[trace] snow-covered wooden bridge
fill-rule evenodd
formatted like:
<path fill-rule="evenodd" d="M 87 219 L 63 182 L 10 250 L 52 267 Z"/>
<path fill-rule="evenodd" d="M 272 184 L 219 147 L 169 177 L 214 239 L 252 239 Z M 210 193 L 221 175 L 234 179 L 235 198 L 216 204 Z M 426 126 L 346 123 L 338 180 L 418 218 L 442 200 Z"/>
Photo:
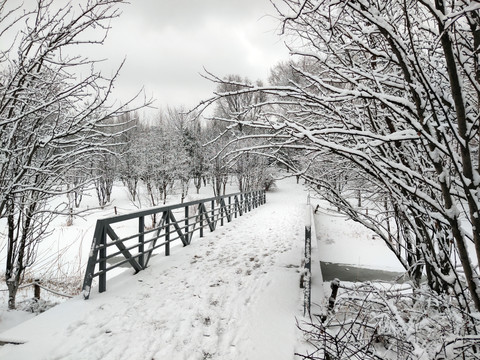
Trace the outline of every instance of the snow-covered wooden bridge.
<path fill-rule="evenodd" d="M 108 281 L 108 292 L 99 293 L 95 288 L 89 301 L 84 301 L 82 296 L 70 300 L 37 317 L 1 334 L 1 340 L 23 342 L 23 345 L 6 345 L 0 348 L 1 359 L 144 359 L 292 359 L 297 342 L 296 317 L 303 313 L 303 294 L 299 287 L 300 267 L 304 245 L 304 209 L 307 197 L 306 192 L 290 178 L 280 182 L 277 190 L 270 193 L 266 204 L 219 228 L 185 247 L 172 248 L 169 257 L 158 256 L 151 259 L 149 267 L 132 277 L 133 269 Z"/>

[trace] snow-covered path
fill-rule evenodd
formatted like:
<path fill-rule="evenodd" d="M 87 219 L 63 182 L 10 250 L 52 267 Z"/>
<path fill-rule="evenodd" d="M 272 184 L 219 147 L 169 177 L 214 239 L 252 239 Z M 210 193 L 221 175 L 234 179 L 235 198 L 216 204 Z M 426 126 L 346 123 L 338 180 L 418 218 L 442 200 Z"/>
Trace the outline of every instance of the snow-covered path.
<path fill-rule="evenodd" d="M 299 287 L 299 267 L 302 256 L 304 211 L 307 193 L 290 178 L 279 182 L 278 190 L 267 194 L 267 203 L 200 239 L 194 239 L 191 245 L 185 248 L 173 248 L 170 257 L 155 256 L 148 269 L 134 276 L 129 273 L 110 280 L 107 284 L 107 292 L 102 294 L 92 291 L 90 300 L 73 299 L 31 320 L 0 334 L 0 340 L 27 341 L 22 345 L 7 345 L 0 348 L 0 359 L 158 359 L 293 359 L 296 334 L 295 317 L 301 314 L 301 291 Z"/>

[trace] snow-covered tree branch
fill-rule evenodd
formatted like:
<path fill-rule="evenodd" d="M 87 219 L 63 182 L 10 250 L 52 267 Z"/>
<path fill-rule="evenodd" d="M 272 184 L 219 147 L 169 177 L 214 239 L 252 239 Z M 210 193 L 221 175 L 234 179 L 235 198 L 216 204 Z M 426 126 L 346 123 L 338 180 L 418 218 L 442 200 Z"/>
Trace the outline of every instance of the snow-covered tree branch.
<path fill-rule="evenodd" d="M 287 0 L 276 3 L 293 60 L 272 70 L 271 84 L 267 86 L 245 84 L 234 91 L 219 92 L 204 105 L 245 94 L 263 94 L 260 101 L 253 101 L 238 112 L 243 116 L 223 116 L 218 118 L 242 128 L 255 128 L 235 139 L 239 143 L 255 139 L 256 145 L 236 146 L 243 151 L 259 151 L 258 139 L 262 139 L 263 149 L 306 179 L 340 209 L 375 231 L 395 253 L 412 279 L 418 284 L 425 271 L 431 288 L 438 292 L 452 292 L 468 308 L 480 310 L 480 294 L 477 264 L 480 258 L 479 175 L 479 53 L 480 38 L 479 5 L 461 1 L 350 1 L 312 0 L 302 1 Z M 375 210 L 367 214 L 359 207 L 352 204 L 352 193 L 340 190 L 326 177 L 326 173 L 346 179 L 347 188 L 353 188 L 355 179 L 361 178 L 363 195 L 373 199 Z M 339 158 L 351 165 L 345 166 L 331 166 L 326 164 L 338 163 Z M 210 74 L 205 75 L 218 84 L 221 80 Z M 475 244 L 474 250 L 468 245 Z"/>
<path fill-rule="evenodd" d="M 117 134 L 108 120 L 125 112 L 129 104 L 118 106 L 108 101 L 115 80 L 121 67 L 110 78 L 106 78 L 94 68 L 97 61 L 80 55 L 84 46 L 102 44 L 112 20 L 119 16 L 120 0 L 90 0 L 78 5 L 71 1 L 60 5 L 50 0 L 40 0 L 24 8 L 10 9 L 5 1 L 0 9 L 0 33 L 2 45 L 0 56 L 0 216 L 7 218 L 8 227 L 6 279 L 9 291 L 9 307 L 14 309 L 16 291 L 22 279 L 24 271 L 35 260 L 35 248 L 48 225 L 48 213 L 47 200 L 53 196 L 74 190 L 67 186 L 69 176 L 77 170 L 85 171 L 85 164 L 90 164 L 95 158 L 111 151 L 111 138 Z"/>

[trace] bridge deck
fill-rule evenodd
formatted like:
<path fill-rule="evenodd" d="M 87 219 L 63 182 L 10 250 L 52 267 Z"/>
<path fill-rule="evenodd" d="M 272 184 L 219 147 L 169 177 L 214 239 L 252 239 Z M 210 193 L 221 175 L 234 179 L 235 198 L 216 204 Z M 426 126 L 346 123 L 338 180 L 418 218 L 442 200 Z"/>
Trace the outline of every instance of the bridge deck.
<path fill-rule="evenodd" d="M 1 334 L 0 339 L 27 342 L 22 345 L 7 345 L 0 348 L 0 358 L 11 359 L 42 358 L 51 359 L 292 359 L 297 336 L 295 317 L 302 313 L 302 296 L 299 287 L 299 267 L 302 256 L 304 236 L 304 209 L 306 194 L 293 178 L 280 181 L 276 191 L 267 194 L 267 203 L 194 242 L 186 248 L 173 248 L 170 257 L 156 256 L 148 269 L 134 276 L 123 274 L 109 281 L 108 292 L 100 294 L 93 290 L 90 300 L 73 299 L 29 321 Z"/>

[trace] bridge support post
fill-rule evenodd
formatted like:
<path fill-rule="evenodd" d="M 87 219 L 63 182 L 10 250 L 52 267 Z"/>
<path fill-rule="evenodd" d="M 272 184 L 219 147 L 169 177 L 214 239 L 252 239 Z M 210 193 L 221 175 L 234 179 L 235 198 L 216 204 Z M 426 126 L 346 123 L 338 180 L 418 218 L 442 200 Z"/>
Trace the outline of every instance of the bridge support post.
<path fill-rule="evenodd" d="M 145 269 L 145 263 L 144 242 L 144 233 L 145 229 L 144 224 L 144 216 L 140 216 L 139 219 L 139 224 L 138 228 L 139 234 L 139 245 L 138 250 L 140 254 L 139 259 L 139 264 L 142 269 Z"/>
<path fill-rule="evenodd" d="M 189 224 L 189 210 L 188 206 L 185 206 L 185 218 L 184 225 L 185 231 L 184 229 L 185 234 L 185 238 L 187 243 L 190 244 Z"/>
<path fill-rule="evenodd" d="M 337 295 L 339 286 L 340 286 L 340 280 L 336 278 L 330 283 L 332 292 L 330 297 L 329 299 L 329 303 L 328 310 L 333 310 Z"/>
<path fill-rule="evenodd" d="M 199 207 L 200 215 L 199 232 L 201 234 L 199 234 L 202 239 L 203 236 L 203 221 L 204 213 L 201 208 L 201 206 L 204 204 L 200 204 Z"/>
<path fill-rule="evenodd" d="M 230 222 L 232 218 L 231 197 L 230 195 L 228 198 L 228 201 L 227 218 L 227 222 Z"/>
<path fill-rule="evenodd" d="M 211 203 L 211 223 L 215 229 L 216 225 L 216 222 L 214 218 L 215 216 L 215 210 L 214 212 L 215 206 L 215 200 L 212 200 Z"/>
<path fill-rule="evenodd" d="M 165 256 L 169 256 L 170 254 L 170 215 L 171 214 L 167 213 L 164 229 L 165 233 Z"/>
<path fill-rule="evenodd" d="M 106 291 L 106 267 L 107 263 L 106 259 L 107 255 L 106 242 L 106 230 L 104 227 L 98 243 L 100 247 L 99 254 L 99 268 L 100 272 L 99 277 L 99 292 L 101 293 L 105 291 Z"/>

